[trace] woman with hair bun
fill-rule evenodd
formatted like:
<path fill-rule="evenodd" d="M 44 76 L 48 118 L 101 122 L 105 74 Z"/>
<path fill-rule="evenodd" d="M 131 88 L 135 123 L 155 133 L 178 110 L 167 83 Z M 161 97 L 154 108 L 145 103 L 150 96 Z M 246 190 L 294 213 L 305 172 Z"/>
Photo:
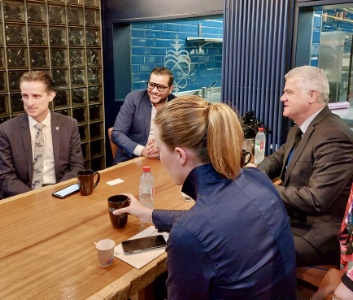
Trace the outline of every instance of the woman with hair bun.
<path fill-rule="evenodd" d="M 168 255 L 168 274 L 167 285 L 168 299 L 296 299 L 295 252 L 287 214 L 284 205 L 272 183 L 264 173 L 254 168 L 241 169 L 243 136 L 242 127 L 236 114 L 228 105 L 221 103 L 211 104 L 197 96 L 181 96 L 166 104 L 155 116 L 155 138 L 160 151 L 160 160 L 175 182 L 182 186 L 182 192 L 196 200 L 195 204 L 189 211 L 154 210 L 143 207 L 131 194 L 127 194 L 131 202 L 129 207 L 114 211 L 114 214 L 129 213 L 135 215 L 143 222 L 152 222 L 158 229 L 170 232 L 166 250 Z"/>

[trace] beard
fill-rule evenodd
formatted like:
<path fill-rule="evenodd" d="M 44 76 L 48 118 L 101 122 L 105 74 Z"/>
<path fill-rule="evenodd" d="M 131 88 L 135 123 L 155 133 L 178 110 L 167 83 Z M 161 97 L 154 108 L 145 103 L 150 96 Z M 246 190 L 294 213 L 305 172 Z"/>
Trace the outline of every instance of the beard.
<path fill-rule="evenodd" d="M 148 94 L 150 98 L 151 103 L 156 105 L 165 103 L 167 99 L 169 96 L 169 94 L 165 96 L 163 95 L 156 103 L 155 97 L 159 97 L 151 93 L 148 93 Z"/>

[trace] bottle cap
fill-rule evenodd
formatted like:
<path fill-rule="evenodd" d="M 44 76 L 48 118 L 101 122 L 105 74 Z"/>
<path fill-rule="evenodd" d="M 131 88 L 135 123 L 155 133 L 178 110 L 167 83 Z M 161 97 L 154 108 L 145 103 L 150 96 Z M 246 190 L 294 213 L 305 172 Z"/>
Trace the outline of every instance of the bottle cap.
<path fill-rule="evenodd" d="M 260 132 L 264 132 L 264 128 L 263 127 L 259 127 L 258 130 Z"/>
<path fill-rule="evenodd" d="M 151 167 L 149 166 L 144 166 L 143 168 L 143 172 L 148 173 L 151 171 Z"/>

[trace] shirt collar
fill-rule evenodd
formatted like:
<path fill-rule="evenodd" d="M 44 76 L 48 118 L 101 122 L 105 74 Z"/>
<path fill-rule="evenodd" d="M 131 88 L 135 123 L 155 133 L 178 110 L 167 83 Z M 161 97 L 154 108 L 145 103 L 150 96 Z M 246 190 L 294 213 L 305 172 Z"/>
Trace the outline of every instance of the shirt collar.
<path fill-rule="evenodd" d="M 41 123 L 45 125 L 46 127 L 50 128 L 51 124 L 51 115 L 50 110 L 48 114 L 46 117 Z M 30 116 L 28 116 L 29 124 L 30 128 L 34 127 L 38 122 L 35 120 Z"/>
<path fill-rule="evenodd" d="M 299 126 L 299 127 L 304 135 L 304 133 L 305 133 L 308 128 L 310 124 L 313 120 L 324 108 L 321 108 L 321 109 L 317 111 L 313 114 L 307 119 L 305 120 L 301 126 Z"/>
<path fill-rule="evenodd" d="M 199 190 L 206 186 L 215 182 L 218 182 L 224 178 L 219 175 L 212 165 L 213 164 L 208 163 L 197 167 L 192 170 L 187 177 L 182 187 L 182 192 L 186 194 L 192 198 L 192 199 L 196 200 L 197 196 L 196 196 L 199 192 Z M 227 180 L 229 179 L 224 179 Z"/>

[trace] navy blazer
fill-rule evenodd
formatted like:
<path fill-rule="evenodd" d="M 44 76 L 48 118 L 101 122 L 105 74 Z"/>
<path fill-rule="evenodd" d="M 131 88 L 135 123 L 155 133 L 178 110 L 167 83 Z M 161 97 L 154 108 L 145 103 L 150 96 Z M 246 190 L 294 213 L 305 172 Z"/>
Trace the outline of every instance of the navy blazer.
<path fill-rule="evenodd" d="M 138 144 L 145 146 L 147 143 L 149 135 L 151 122 L 151 113 L 152 107 L 147 90 L 142 90 L 130 93 L 126 97 L 124 103 L 121 107 L 116 119 L 112 133 L 112 140 L 118 147 L 113 164 L 114 164 L 134 158 L 133 152 Z M 176 97 L 171 93 L 166 101 L 170 101 Z"/>
<path fill-rule="evenodd" d="M 33 167 L 33 160 L 31 138 L 27 114 L 22 114 L 1 124 L 0 125 L 0 199 L 26 192 L 31 190 Z M 70 117 L 55 112 L 51 112 L 51 126 L 55 168 L 56 181 L 59 182 L 76 177 L 78 171 L 84 169 L 84 164 L 79 133 L 76 120 Z"/>
<path fill-rule="evenodd" d="M 168 300 L 205 299 L 296 299 L 296 267 L 294 246 L 289 224 L 289 220 L 282 202 L 272 183 L 264 173 L 252 168 L 243 169 L 236 180 L 228 180 L 219 175 L 210 164 L 205 164 L 194 169 L 188 176 L 181 190 L 197 201 L 189 211 L 154 210 L 152 214 L 153 223 L 158 229 L 170 231 L 166 250 L 168 254 L 168 278 L 167 282 Z"/>
<path fill-rule="evenodd" d="M 286 143 L 282 145 L 280 149 L 265 159 L 258 167 L 272 179 L 281 176 L 282 184 L 276 187 L 289 213 L 296 222 L 291 225 L 295 227 L 298 221 L 301 228 L 305 227 L 308 231 L 302 236 L 315 247 L 325 253 L 337 253 L 339 247 L 336 235 L 340 228 L 353 179 L 353 132 L 341 118 L 331 112 L 327 105 L 314 119 L 303 136 L 290 162 L 286 168 L 287 160 L 295 141 L 295 134 L 298 126 L 294 125 L 288 135 Z"/>

